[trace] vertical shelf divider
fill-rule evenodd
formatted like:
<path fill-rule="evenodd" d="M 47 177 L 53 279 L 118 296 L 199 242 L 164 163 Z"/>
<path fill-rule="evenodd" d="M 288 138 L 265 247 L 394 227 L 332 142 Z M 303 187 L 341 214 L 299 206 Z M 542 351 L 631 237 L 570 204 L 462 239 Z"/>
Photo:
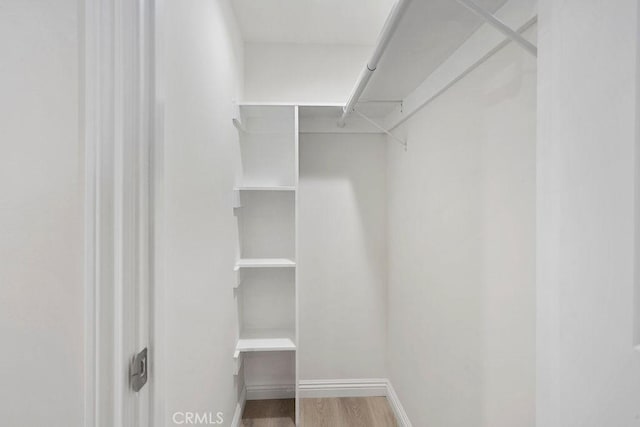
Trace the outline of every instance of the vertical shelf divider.
<path fill-rule="evenodd" d="M 294 150 L 295 188 L 294 203 L 295 207 L 294 220 L 294 251 L 296 263 L 299 259 L 298 249 L 299 231 L 298 223 L 299 209 L 299 117 L 299 105 L 294 106 Z M 295 422 L 296 426 L 300 426 L 300 399 L 299 386 L 300 382 L 299 373 L 299 305 L 299 283 L 298 276 L 299 268 L 297 263 L 294 275 L 295 311 L 295 340 L 297 348 L 295 356 Z"/>

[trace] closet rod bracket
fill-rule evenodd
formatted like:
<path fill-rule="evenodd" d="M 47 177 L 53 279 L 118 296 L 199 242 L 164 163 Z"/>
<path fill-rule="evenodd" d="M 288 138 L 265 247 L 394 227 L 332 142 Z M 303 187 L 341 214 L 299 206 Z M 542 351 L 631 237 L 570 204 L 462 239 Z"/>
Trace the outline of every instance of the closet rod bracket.
<path fill-rule="evenodd" d="M 523 48 L 532 55 L 537 57 L 537 47 L 526 39 L 519 33 L 508 26 L 494 15 L 483 8 L 473 0 L 456 0 L 462 5 L 480 17 L 496 29 L 501 32 L 511 40 Z"/>
<path fill-rule="evenodd" d="M 354 112 L 365 120 L 373 126 L 387 135 L 392 139 L 397 142 L 403 146 L 405 151 L 407 151 L 407 141 L 402 139 L 395 135 L 375 121 L 356 109 L 352 110 Z"/>

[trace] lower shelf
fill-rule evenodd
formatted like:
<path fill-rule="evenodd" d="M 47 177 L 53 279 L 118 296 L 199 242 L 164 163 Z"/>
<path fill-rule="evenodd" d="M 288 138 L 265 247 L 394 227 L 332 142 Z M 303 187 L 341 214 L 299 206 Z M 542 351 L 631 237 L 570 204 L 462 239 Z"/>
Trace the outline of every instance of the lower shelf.
<path fill-rule="evenodd" d="M 292 268 L 296 266 L 296 264 L 294 260 L 283 258 L 240 258 L 236 263 L 234 270 L 237 271 L 240 269 L 245 268 Z"/>
<path fill-rule="evenodd" d="M 247 330 L 242 333 L 240 338 L 237 343 L 236 350 L 237 353 L 247 352 L 270 351 L 296 351 L 296 346 L 293 337 L 293 332 L 288 330 Z"/>
<path fill-rule="evenodd" d="M 236 191 L 295 191 L 297 187 L 293 186 L 240 186 L 235 188 Z"/>

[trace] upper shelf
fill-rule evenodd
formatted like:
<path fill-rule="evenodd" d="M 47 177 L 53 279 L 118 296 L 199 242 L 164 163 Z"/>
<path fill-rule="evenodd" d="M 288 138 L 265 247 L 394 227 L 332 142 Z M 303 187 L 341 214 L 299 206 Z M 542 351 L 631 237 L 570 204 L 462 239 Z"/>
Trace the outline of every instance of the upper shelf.
<path fill-rule="evenodd" d="M 410 3 L 378 64 L 376 70 L 362 95 L 361 99 L 384 100 L 402 100 L 442 63 L 482 25 L 483 21 L 456 1 L 448 0 L 415 0 Z M 477 3 L 487 10 L 495 13 L 507 0 L 482 0 Z"/>
<path fill-rule="evenodd" d="M 374 62 L 373 69 L 367 62 L 361 75 L 369 77 L 358 80 L 348 104 L 353 108 L 353 100 L 359 100 L 354 108 L 371 117 L 384 118 L 387 128 L 398 124 L 398 119 L 389 116 L 404 115 L 405 119 L 425 103 L 414 105 L 416 95 L 424 100 L 443 92 L 473 67 L 479 64 L 509 38 L 494 25 L 487 24 L 485 20 L 490 14 L 514 32 L 522 31 L 534 22 L 537 15 L 537 0 L 471 0 L 485 14 L 483 18 L 469 8 L 466 0 L 400 0 L 387 22 L 372 56 L 369 60 Z M 376 112 L 366 111 L 371 104 L 375 105 Z M 351 114 L 351 120 L 357 114 Z"/>
<path fill-rule="evenodd" d="M 258 135 L 289 136 L 294 134 L 294 111 L 294 106 L 251 105 L 250 105 L 238 105 L 233 119 L 233 123 L 236 128 L 243 133 Z"/>
<path fill-rule="evenodd" d="M 299 110 L 299 134 L 345 133 L 380 133 L 380 130 L 374 127 L 359 117 L 353 116 L 350 119 L 343 127 L 338 127 L 337 123 L 343 112 L 344 105 L 322 105 L 320 106 L 301 106 Z M 382 106 L 375 104 L 368 104 L 362 108 L 366 114 L 372 117 L 378 117 L 380 112 L 386 111 L 386 107 L 383 102 Z M 380 110 L 381 106 L 384 110 Z"/>

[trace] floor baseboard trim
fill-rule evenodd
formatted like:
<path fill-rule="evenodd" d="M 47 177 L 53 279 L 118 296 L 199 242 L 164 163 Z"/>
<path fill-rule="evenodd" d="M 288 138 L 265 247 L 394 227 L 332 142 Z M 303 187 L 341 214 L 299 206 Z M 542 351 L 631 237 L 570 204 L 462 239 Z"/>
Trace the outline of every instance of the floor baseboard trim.
<path fill-rule="evenodd" d="M 336 379 L 334 380 L 301 380 L 299 390 L 301 398 L 362 397 L 386 396 L 390 406 L 395 415 L 399 427 L 413 427 L 389 379 Z M 245 386 L 242 391 L 231 423 L 231 427 L 240 427 L 246 400 L 286 399 L 295 397 L 295 388 L 291 385 L 265 385 L 257 386 Z"/>
<path fill-rule="evenodd" d="M 391 383 L 387 378 L 381 379 L 344 379 L 322 380 L 300 380 L 299 393 L 301 398 L 328 398 L 351 397 L 366 397 L 385 396 L 396 418 L 399 427 L 413 427 Z"/>
<path fill-rule="evenodd" d="M 237 403 L 233 418 L 231 422 L 231 427 L 240 427 L 245 406 L 246 402 L 247 390 L 244 386 L 241 393 Z"/>
<path fill-rule="evenodd" d="M 300 398 L 307 398 L 349 397 L 362 397 L 383 396 L 387 396 L 387 385 L 388 381 L 385 379 L 335 379 L 331 380 L 301 380 L 299 386 Z"/>
<path fill-rule="evenodd" d="M 387 399 L 391 408 L 395 415 L 398 423 L 399 427 L 412 427 L 411 421 L 409 419 L 402 405 L 400 400 L 393 387 L 390 381 L 387 379 Z"/>
<path fill-rule="evenodd" d="M 295 386 L 292 384 L 288 384 L 284 385 L 246 385 L 246 400 L 257 400 L 280 399 L 286 399 L 295 398 Z"/>

